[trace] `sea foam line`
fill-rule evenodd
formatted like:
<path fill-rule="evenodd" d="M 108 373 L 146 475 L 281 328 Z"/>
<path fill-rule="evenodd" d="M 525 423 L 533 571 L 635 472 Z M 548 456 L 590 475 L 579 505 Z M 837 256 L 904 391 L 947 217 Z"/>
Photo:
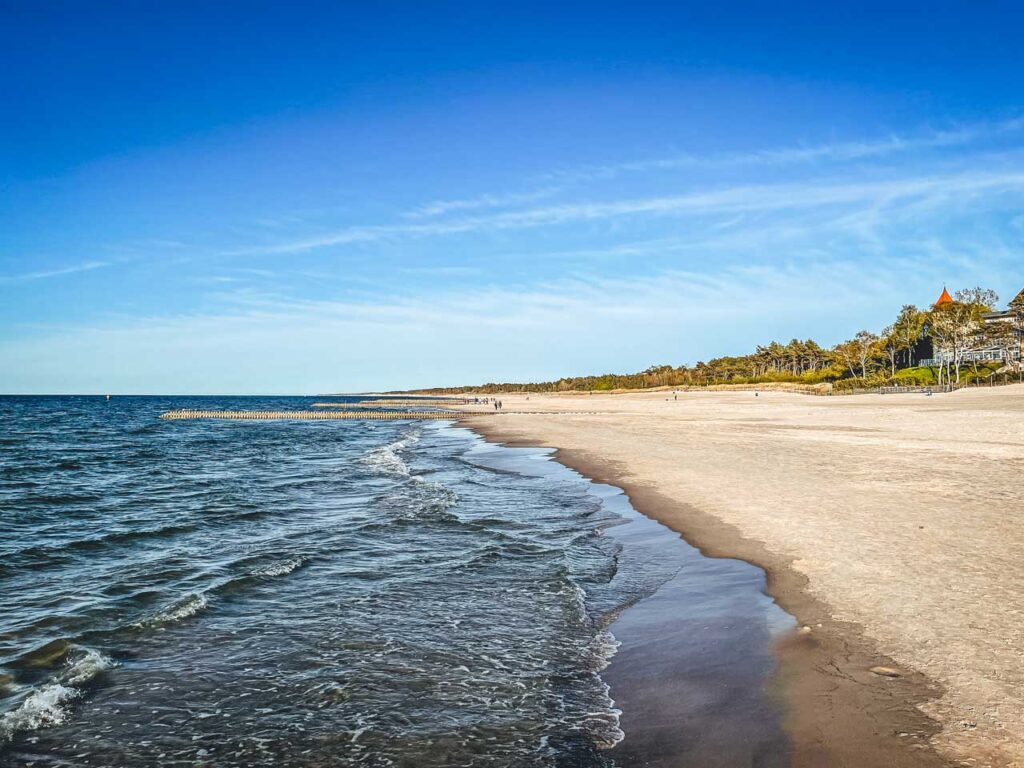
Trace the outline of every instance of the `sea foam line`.
<path fill-rule="evenodd" d="M 600 675 L 601 671 L 608 667 L 621 644 L 607 628 L 601 630 L 594 639 L 592 648 L 597 668 L 595 674 L 601 686 L 601 710 L 587 713 L 590 735 L 599 749 L 610 749 L 623 740 L 625 735 L 621 727 L 622 710 L 615 706 L 610 687 Z"/>

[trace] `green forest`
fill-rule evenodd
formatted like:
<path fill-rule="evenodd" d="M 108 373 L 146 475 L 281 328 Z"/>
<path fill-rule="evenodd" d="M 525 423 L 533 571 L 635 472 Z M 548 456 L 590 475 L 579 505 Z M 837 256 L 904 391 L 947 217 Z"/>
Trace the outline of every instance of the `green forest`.
<path fill-rule="evenodd" d="M 999 297 L 990 289 L 974 288 L 961 290 L 925 311 L 911 305 L 903 306 L 891 324 L 877 333 L 862 329 L 849 339 L 831 347 L 823 347 L 812 339 L 770 342 L 745 355 L 720 357 L 690 365 L 656 365 L 636 373 L 616 373 L 562 378 L 554 381 L 493 383 L 428 390 L 432 392 L 481 394 L 508 392 L 608 391 L 612 390 L 776 383 L 807 385 L 831 384 L 834 389 L 868 389 L 880 386 L 954 384 L 970 383 L 1005 371 L 1003 363 L 969 361 L 971 349 L 1011 349 L 1020 343 L 1019 334 L 1024 321 L 1024 292 L 1011 303 L 1013 322 L 985 323 L 984 314 L 994 311 Z M 945 351 L 946 361 L 940 365 L 930 360 L 936 348 Z M 934 363 L 926 367 L 922 361 Z"/>

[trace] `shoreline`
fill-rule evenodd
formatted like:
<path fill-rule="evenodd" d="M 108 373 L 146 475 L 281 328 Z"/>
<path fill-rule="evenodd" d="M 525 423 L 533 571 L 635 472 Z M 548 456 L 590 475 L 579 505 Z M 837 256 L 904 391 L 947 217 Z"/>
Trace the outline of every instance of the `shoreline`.
<path fill-rule="evenodd" d="M 707 557 L 668 527 L 636 510 L 621 487 L 595 481 L 555 459 L 551 449 L 501 445 L 488 440 L 475 431 L 458 424 L 497 457 L 492 465 L 530 476 L 571 477 L 617 521 L 600 527 L 602 538 L 617 542 L 616 564 L 609 581 L 583 587 L 588 597 L 602 604 L 601 633 L 607 632 L 616 649 L 599 671 L 621 738 L 600 748 L 619 768 L 676 768 L 681 765 L 719 768 L 756 765 L 762 768 L 785 768 L 791 764 L 789 739 L 784 730 L 782 706 L 769 684 L 777 666 L 773 640 L 792 629 L 795 621 L 765 593 L 765 571 L 740 560 Z"/>
<path fill-rule="evenodd" d="M 792 765 L 798 768 L 840 766 L 910 768 L 948 768 L 957 764 L 939 753 L 929 741 L 942 730 L 939 722 L 927 716 L 919 707 L 942 696 L 943 688 L 923 675 L 900 667 L 894 660 L 880 653 L 858 624 L 835 619 L 831 607 L 808 591 L 808 578 L 793 567 L 792 559 L 772 553 L 763 543 L 743 535 L 739 529 L 691 505 L 674 500 L 649 485 L 629 480 L 629 470 L 618 462 L 583 451 L 554 446 L 541 439 L 512 436 L 498 423 L 465 415 L 457 421 L 493 443 L 507 446 L 555 449 L 551 458 L 594 482 L 619 487 L 637 512 L 666 526 L 707 557 L 739 559 L 765 572 L 767 594 L 796 619 L 799 629 L 777 640 L 774 651 L 779 666 L 771 683 L 772 692 L 782 701 L 785 712 L 783 726 L 792 743 Z M 879 675 L 870 671 L 873 666 L 898 670 L 898 676 Z"/>

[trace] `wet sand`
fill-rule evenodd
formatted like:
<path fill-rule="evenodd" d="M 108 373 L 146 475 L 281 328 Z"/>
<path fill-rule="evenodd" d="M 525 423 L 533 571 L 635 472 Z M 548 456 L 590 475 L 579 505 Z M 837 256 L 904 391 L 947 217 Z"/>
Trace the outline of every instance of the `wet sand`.
<path fill-rule="evenodd" d="M 793 619 L 765 596 L 765 574 L 761 569 L 739 560 L 706 557 L 662 524 L 631 511 L 621 513 L 631 523 L 609 529 L 606 534 L 622 541 L 626 553 L 640 548 L 646 556 L 679 562 L 680 571 L 650 596 L 623 611 L 609 627 L 620 645 L 608 668 L 601 673 L 621 714 L 620 725 L 626 737 L 609 753 L 621 768 L 733 768 L 740 766 L 783 768 L 790 764 L 790 746 L 783 725 L 783 707 L 768 684 L 778 665 L 772 655 L 773 639 L 792 628 Z"/>
<path fill-rule="evenodd" d="M 807 629 L 779 643 L 776 692 L 786 706 L 793 765 L 838 766 L 1024 765 L 1024 622 L 1024 571 L 1019 557 L 1024 539 L 1019 523 L 1024 507 L 1024 387 L 1015 386 L 928 397 L 917 395 L 818 398 L 785 393 L 684 393 L 674 402 L 669 394 L 504 396 L 505 412 L 497 418 L 465 420 L 490 439 L 510 444 L 556 446 L 559 460 L 595 480 L 624 488 L 636 509 L 662 522 L 710 555 L 740 558 L 767 570 L 769 593 Z"/>
<path fill-rule="evenodd" d="M 587 585 L 588 601 L 613 635 L 617 649 L 600 673 L 618 712 L 617 724 L 629 735 L 606 751 L 620 768 L 728 768 L 757 765 L 761 768 L 785 768 L 790 762 L 789 740 L 783 726 L 783 708 L 769 683 L 778 666 L 772 652 L 773 640 L 794 628 L 794 620 L 766 595 L 764 570 L 740 560 L 707 557 L 666 526 L 637 512 L 621 489 L 589 480 L 551 460 L 551 449 L 492 447 L 473 451 L 473 462 L 529 476 L 575 477 L 612 517 L 601 535 L 619 545 L 611 581 Z M 636 595 L 637 601 L 619 602 L 626 595 Z M 608 594 L 618 595 L 608 604 Z"/>

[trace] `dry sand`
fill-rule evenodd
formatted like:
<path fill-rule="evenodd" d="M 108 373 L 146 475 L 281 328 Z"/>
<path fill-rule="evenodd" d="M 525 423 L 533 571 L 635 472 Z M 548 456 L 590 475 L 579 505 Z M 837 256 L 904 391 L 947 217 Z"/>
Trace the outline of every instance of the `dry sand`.
<path fill-rule="evenodd" d="M 677 402 L 666 392 L 608 395 L 503 396 L 504 414 L 466 421 L 495 441 L 558 447 L 560 460 L 594 478 L 624 487 L 638 509 L 675 529 L 710 554 L 743 558 L 767 568 L 771 593 L 808 628 L 781 648 L 780 687 L 790 706 L 797 765 L 927 765 L 1024 766 L 1024 410 L 1024 385 L 935 395 L 818 397 L 776 392 L 680 393 Z M 871 667 L 891 667 L 899 676 L 871 673 Z"/>

